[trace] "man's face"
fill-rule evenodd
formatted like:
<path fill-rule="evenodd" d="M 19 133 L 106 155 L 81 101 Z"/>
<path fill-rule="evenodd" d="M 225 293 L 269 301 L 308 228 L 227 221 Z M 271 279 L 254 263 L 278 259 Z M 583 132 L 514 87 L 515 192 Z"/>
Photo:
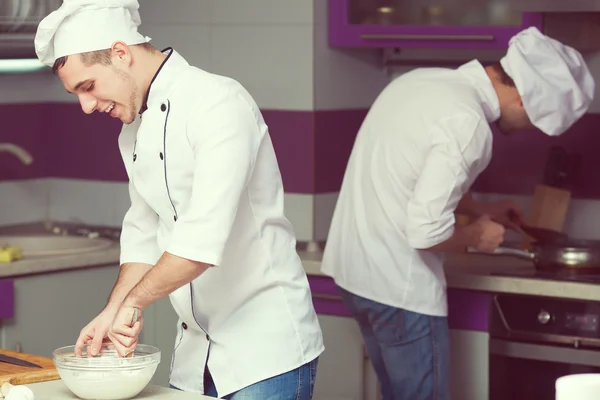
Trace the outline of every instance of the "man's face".
<path fill-rule="evenodd" d="M 518 104 L 511 104 L 503 109 L 501 112 L 501 116 L 496 124 L 502 133 L 507 134 L 522 130 L 531 129 L 535 127 L 531 122 L 524 108 Z"/>
<path fill-rule="evenodd" d="M 69 56 L 65 64 L 57 73 L 67 91 L 78 96 L 82 108 L 85 113 L 90 114 L 95 111 L 108 113 L 111 117 L 120 119 L 125 125 L 133 122 L 141 106 L 141 95 L 135 81 L 126 67 L 113 60 L 113 64 L 108 66 L 97 64 L 86 66 L 79 55 Z"/>
<path fill-rule="evenodd" d="M 496 124 L 502 133 L 507 134 L 522 130 L 531 129 L 534 127 L 529 118 L 523 105 L 521 97 L 516 88 L 510 87 L 504 87 L 502 90 L 501 97 L 503 101 L 501 105 L 501 115 Z"/>

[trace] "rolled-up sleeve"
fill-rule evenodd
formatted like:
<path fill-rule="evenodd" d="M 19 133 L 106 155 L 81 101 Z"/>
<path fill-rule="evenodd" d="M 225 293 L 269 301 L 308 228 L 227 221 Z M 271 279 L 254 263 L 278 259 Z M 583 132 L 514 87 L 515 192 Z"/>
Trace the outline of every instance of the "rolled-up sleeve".
<path fill-rule="evenodd" d="M 486 121 L 475 117 L 457 118 L 447 123 L 439 133 L 426 156 L 424 166 L 417 181 L 407 209 L 407 236 L 409 244 L 413 247 L 419 249 L 429 248 L 450 238 L 454 232 L 455 220 L 454 213 L 459 202 L 475 179 L 485 168 L 489 162 L 488 154 L 491 150 L 491 131 Z"/>
<path fill-rule="evenodd" d="M 129 184 L 129 192 L 131 203 L 130 207 L 125 215 L 122 226 L 122 230 L 120 240 L 121 246 L 120 263 L 142 263 L 155 265 L 162 253 L 161 253 L 157 242 L 158 216 L 147 204 L 137 191 L 131 181 Z"/>
<path fill-rule="evenodd" d="M 244 194 L 252 173 L 259 148 L 265 133 L 259 123 L 257 110 L 239 94 L 229 90 L 219 90 L 220 94 L 205 104 L 195 107 L 187 127 L 187 133 L 195 158 L 193 184 L 191 190 L 191 199 L 179 214 L 174 226 L 170 242 L 167 247 L 167 252 L 184 258 L 217 266 L 221 263 L 224 249 L 236 217 L 241 198 Z"/>

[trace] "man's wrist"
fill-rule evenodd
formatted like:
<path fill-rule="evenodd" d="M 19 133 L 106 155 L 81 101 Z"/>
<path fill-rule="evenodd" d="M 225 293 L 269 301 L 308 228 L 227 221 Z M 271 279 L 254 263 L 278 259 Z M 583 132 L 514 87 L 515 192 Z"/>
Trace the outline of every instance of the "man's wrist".
<path fill-rule="evenodd" d="M 122 304 L 122 302 L 120 301 L 116 301 L 112 300 L 105 306 L 104 311 L 111 314 L 116 314 L 120 308 Z"/>
<path fill-rule="evenodd" d="M 470 224 L 459 228 L 461 229 L 462 241 L 467 247 L 473 247 L 473 248 L 477 247 L 481 239 L 482 231 L 478 224 Z"/>
<path fill-rule="evenodd" d="M 148 304 L 144 300 L 145 296 L 143 296 L 144 291 L 142 287 L 141 283 L 133 288 L 128 294 L 123 301 L 122 306 L 128 307 L 135 308 L 139 309 L 141 311 L 145 309 Z"/>

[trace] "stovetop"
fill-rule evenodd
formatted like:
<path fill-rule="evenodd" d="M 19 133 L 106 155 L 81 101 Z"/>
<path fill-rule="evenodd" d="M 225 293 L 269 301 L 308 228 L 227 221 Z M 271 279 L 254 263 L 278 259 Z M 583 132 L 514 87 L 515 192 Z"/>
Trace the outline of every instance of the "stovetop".
<path fill-rule="evenodd" d="M 492 273 L 492 275 L 498 276 L 513 277 L 537 279 L 556 281 L 580 282 L 583 283 L 595 283 L 600 284 L 600 273 L 595 274 L 593 273 L 576 273 L 564 270 L 554 271 L 544 271 L 535 270 L 531 271 L 520 271 L 502 272 Z"/>

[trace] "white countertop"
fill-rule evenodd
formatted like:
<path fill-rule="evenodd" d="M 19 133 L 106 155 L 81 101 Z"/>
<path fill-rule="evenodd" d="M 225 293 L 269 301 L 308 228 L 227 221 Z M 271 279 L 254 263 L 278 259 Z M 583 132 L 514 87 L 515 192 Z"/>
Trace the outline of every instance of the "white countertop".
<path fill-rule="evenodd" d="M 35 400 L 79 400 L 65 385 L 62 380 L 52 381 L 25 385 L 32 390 L 35 396 Z M 172 400 L 204 400 L 215 399 L 212 397 L 205 396 L 194 393 L 184 392 L 159 386 L 149 385 L 137 396 L 133 399 L 149 399 Z"/>
<path fill-rule="evenodd" d="M 526 294 L 582 300 L 600 301 L 600 284 L 565 281 L 554 281 L 536 278 L 537 279 L 515 276 L 500 276 L 495 274 L 513 272 L 519 273 L 526 272 L 531 272 L 535 270 L 533 262 L 509 256 L 484 255 L 461 253 L 447 255 L 445 269 L 448 288 L 500 293 Z M 322 252 L 299 252 L 308 275 L 322 276 L 321 267 Z"/>
<path fill-rule="evenodd" d="M 44 257 L 24 259 L 7 263 L 0 263 L 0 279 L 4 278 L 43 273 L 53 272 L 62 270 L 75 269 L 101 265 L 118 265 L 120 256 L 120 247 L 117 242 L 112 246 L 96 251 L 66 255 Z"/>
<path fill-rule="evenodd" d="M 500 276 L 495 274 L 503 272 L 522 272 L 533 271 L 534 267 L 532 262 L 509 256 L 491 256 L 461 253 L 448 255 L 445 266 L 447 284 L 449 288 L 501 293 L 507 293 L 537 295 L 585 300 L 600 301 L 600 285 L 592 283 L 587 283 L 564 281 L 554 281 L 513 276 Z M 0 263 L 0 279 L 19 276 L 106 265 L 116 266 L 119 262 L 119 246 L 116 242 L 112 247 L 100 251 L 69 255 L 16 261 L 11 263 Z M 306 273 L 313 276 L 324 276 L 321 271 L 322 251 L 313 252 L 299 251 Z"/>

